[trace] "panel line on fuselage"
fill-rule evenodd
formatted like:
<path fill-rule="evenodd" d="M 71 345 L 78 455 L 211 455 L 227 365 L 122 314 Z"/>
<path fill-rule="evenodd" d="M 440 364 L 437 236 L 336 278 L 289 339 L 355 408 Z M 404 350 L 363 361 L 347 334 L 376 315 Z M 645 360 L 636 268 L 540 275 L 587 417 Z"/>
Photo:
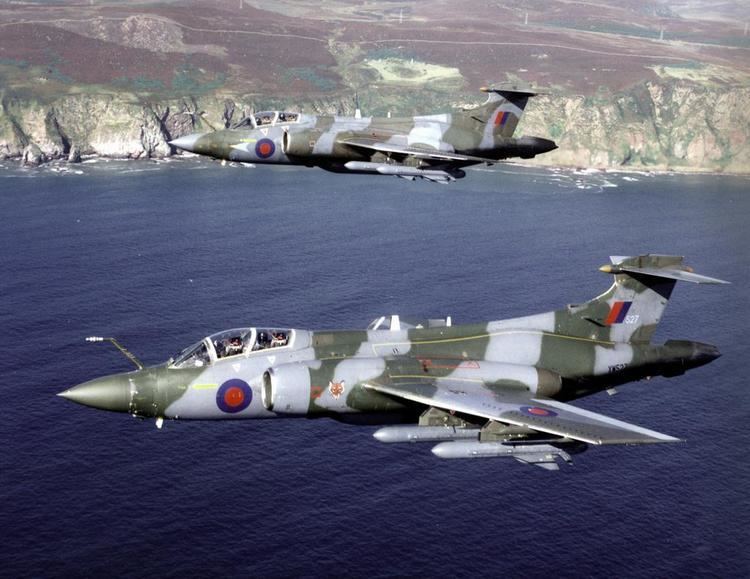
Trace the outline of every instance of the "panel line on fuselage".
<path fill-rule="evenodd" d="M 380 342 L 372 344 L 374 350 L 378 347 L 389 347 L 407 344 L 412 346 L 426 344 L 431 344 L 452 343 L 471 340 L 484 339 L 491 337 L 504 335 L 523 334 L 546 336 L 562 339 L 587 342 L 605 345 L 614 345 L 618 342 L 554 333 L 545 331 L 511 330 L 504 331 L 500 331 L 469 336 L 428 340 L 412 340 L 397 342 Z"/>

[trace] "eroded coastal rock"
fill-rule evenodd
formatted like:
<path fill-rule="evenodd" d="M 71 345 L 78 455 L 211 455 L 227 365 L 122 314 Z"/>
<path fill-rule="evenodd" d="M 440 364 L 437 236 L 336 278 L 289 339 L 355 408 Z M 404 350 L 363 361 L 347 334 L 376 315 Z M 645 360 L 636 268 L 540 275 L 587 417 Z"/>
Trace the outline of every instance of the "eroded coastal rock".
<path fill-rule="evenodd" d="M 750 88 L 714 89 L 691 85 L 646 83 L 614 98 L 540 96 L 530 105 L 518 131 L 533 134 L 546 134 L 557 141 L 558 149 L 537 159 L 539 164 L 603 168 L 669 170 L 689 171 L 694 170 L 750 173 Z"/>
<path fill-rule="evenodd" d="M 80 150 L 77 146 L 73 146 L 70 150 L 67 160 L 70 163 L 80 163 L 82 159 Z"/>
<path fill-rule="evenodd" d="M 47 160 L 46 156 L 36 144 L 32 143 L 24 148 L 22 156 L 22 164 L 26 166 L 38 166 Z"/>
<path fill-rule="evenodd" d="M 530 102 L 518 130 L 519 134 L 545 135 L 558 141 L 559 149 L 536 159 L 537 164 L 617 169 L 715 171 L 750 174 L 750 88 L 710 88 L 702 85 L 648 82 L 621 94 L 597 97 L 541 95 Z M 133 94 L 73 94 L 48 103 L 16 97 L 3 97 L 0 112 L 0 158 L 17 158 L 32 164 L 50 159 L 68 159 L 73 163 L 83 155 L 123 158 L 161 158 L 176 154 L 167 141 L 188 133 L 229 127 L 254 110 L 268 108 L 268 104 L 238 97 L 216 95 L 163 101 L 146 101 Z M 349 98 L 312 99 L 298 103 L 300 109 L 313 113 L 352 113 Z"/>

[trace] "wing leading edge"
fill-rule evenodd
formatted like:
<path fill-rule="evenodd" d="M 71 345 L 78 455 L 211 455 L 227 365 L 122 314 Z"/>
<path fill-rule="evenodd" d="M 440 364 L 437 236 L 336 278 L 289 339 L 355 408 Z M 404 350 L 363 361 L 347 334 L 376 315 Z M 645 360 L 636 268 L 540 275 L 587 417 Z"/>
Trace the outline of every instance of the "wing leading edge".
<path fill-rule="evenodd" d="M 491 387 L 477 382 L 468 382 L 442 378 L 406 382 L 368 383 L 365 387 L 378 392 L 424 405 L 475 416 L 512 425 L 530 428 L 536 431 L 597 445 L 679 442 L 680 439 L 556 401 L 545 399 L 525 398 L 522 394 Z"/>

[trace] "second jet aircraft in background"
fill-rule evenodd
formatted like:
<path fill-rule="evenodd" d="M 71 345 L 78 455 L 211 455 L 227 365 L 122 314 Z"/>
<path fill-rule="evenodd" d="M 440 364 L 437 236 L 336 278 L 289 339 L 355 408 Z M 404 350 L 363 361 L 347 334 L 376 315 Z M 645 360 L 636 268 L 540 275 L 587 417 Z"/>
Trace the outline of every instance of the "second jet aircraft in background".
<path fill-rule="evenodd" d="M 412 180 L 420 177 L 435 182 L 446 183 L 465 176 L 464 167 L 485 163 L 492 164 L 507 158 L 530 158 L 557 148 L 555 141 L 533 136 L 512 137 L 528 101 L 535 93 L 525 90 L 497 88 L 482 88 L 489 96 L 486 103 L 476 108 L 452 113 L 396 118 L 363 117 L 357 112 L 354 117 L 312 115 L 282 111 L 259 112 L 244 119 L 232 128 L 206 133 L 194 133 L 170 141 L 170 145 L 183 150 L 224 160 L 240 162 L 302 165 L 322 168 L 333 172 L 393 175 Z"/>

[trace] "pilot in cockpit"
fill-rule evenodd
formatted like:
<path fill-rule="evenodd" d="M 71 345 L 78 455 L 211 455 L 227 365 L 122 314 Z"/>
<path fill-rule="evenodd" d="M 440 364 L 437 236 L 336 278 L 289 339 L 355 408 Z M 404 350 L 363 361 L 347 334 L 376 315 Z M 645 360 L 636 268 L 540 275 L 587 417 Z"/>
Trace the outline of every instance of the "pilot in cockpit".
<path fill-rule="evenodd" d="M 259 126 L 272 125 L 274 122 L 276 116 L 275 112 L 262 112 L 255 116 L 256 125 Z"/>
<path fill-rule="evenodd" d="M 236 336 L 231 338 L 225 346 L 225 351 L 227 356 L 236 355 L 242 353 L 243 348 L 243 344 L 242 340 L 240 336 Z"/>

